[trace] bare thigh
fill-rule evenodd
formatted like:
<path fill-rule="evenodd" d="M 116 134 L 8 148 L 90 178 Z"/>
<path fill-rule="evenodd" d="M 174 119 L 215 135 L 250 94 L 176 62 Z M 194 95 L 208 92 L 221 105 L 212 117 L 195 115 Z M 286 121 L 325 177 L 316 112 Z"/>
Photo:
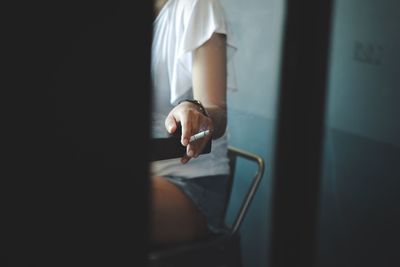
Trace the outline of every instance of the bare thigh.
<path fill-rule="evenodd" d="M 162 177 L 153 177 L 151 185 L 151 210 L 150 214 L 151 218 L 151 242 L 154 244 L 158 244 L 173 243 L 197 239 L 206 234 L 207 231 L 206 220 L 193 203 L 178 187 Z"/>

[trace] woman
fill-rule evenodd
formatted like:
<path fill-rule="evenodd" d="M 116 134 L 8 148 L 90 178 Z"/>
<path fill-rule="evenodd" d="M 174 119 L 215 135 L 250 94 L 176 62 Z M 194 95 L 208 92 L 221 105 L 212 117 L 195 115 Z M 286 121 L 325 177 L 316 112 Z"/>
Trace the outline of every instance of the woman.
<path fill-rule="evenodd" d="M 232 48 L 223 10 L 218 0 L 155 0 L 154 6 L 155 14 L 153 25 L 152 67 L 153 89 L 153 127 L 166 129 L 170 133 L 174 133 L 181 126 L 181 144 L 186 147 L 186 154 L 182 158 L 157 161 L 151 163 L 152 178 L 151 185 L 151 239 L 153 244 L 161 244 L 188 241 L 204 237 L 209 233 L 216 233 L 221 231 L 223 223 L 223 203 L 229 166 L 227 156 L 227 103 L 226 98 L 227 88 L 231 88 L 228 76 L 228 53 Z M 204 130 L 210 130 L 211 134 L 194 142 L 189 143 L 189 137 Z M 200 154 L 210 139 L 212 139 L 211 153 Z"/>

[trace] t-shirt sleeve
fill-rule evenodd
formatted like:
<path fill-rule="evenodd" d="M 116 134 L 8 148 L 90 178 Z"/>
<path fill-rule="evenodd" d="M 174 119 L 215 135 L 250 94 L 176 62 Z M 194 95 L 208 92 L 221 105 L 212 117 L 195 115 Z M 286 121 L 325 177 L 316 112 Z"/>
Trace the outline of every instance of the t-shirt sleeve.
<path fill-rule="evenodd" d="M 180 49 L 180 55 L 194 50 L 199 47 L 209 39 L 214 32 L 227 34 L 227 27 L 223 11 L 218 1 L 210 0 L 196 0 L 188 9 L 184 17 L 184 28 Z"/>

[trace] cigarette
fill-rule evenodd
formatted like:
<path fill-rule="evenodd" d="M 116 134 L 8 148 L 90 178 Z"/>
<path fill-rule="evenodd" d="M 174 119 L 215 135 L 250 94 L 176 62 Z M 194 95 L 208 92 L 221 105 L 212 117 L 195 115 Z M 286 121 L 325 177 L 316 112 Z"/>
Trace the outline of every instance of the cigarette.
<path fill-rule="evenodd" d="M 201 132 L 200 132 L 190 137 L 189 143 L 193 142 L 197 140 L 205 137 L 210 134 L 210 130 L 206 130 Z"/>

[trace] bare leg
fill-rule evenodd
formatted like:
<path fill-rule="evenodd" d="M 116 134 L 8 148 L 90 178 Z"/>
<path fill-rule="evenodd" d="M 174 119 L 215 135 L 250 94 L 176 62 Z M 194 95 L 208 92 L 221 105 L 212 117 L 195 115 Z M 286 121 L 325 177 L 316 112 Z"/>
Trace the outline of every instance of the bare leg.
<path fill-rule="evenodd" d="M 162 177 L 153 177 L 151 185 L 151 210 L 150 214 L 151 230 L 151 243 L 156 244 L 174 243 L 179 242 L 193 240 L 206 234 L 207 230 L 205 217 L 201 214 L 191 200 L 175 185 Z"/>

